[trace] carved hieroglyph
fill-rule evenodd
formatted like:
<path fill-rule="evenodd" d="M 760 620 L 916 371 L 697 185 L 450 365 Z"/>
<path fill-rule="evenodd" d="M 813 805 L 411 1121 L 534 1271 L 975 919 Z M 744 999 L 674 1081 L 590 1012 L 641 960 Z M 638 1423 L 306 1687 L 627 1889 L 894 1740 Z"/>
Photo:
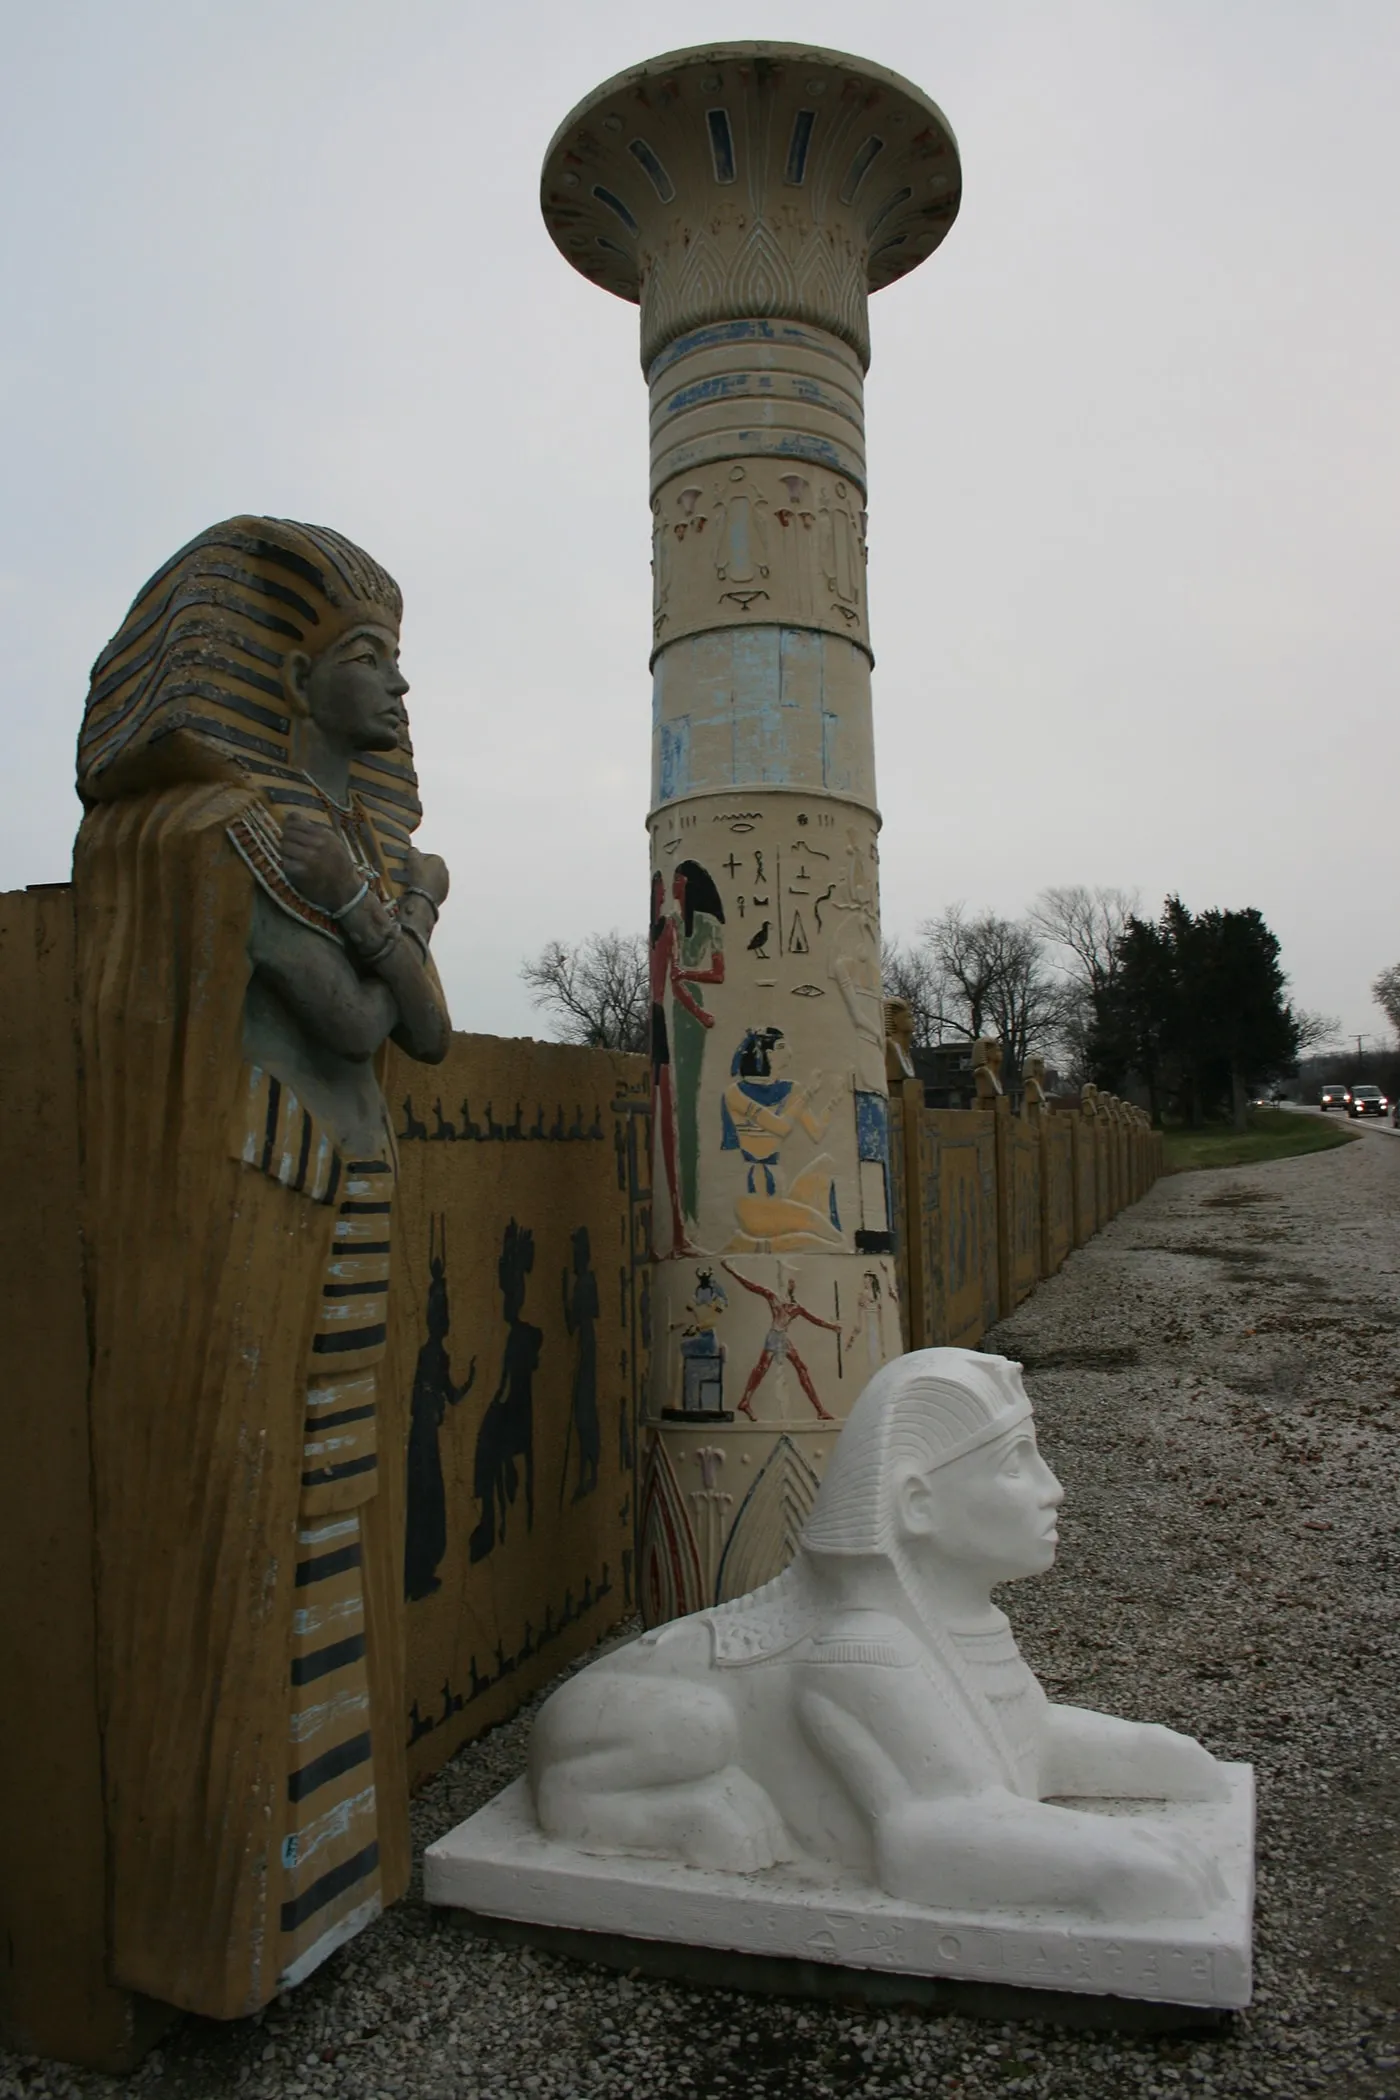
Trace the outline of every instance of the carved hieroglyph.
<path fill-rule="evenodd" d="M 838 1427 L 872 1371 L 901 1346 L 892 1236 L 867 588 L 863 373 L 869 357 L 866 297 L 930 254 L 950 226 L 960 198 L 957 148 L 941 112 L 911 84 L 855 58 L 791 46 L 750 44 L 658 58 L 596 90 L 563 124 L 545 159 L 541 208 L 561 252 L 594 283 L 639 303 L 651 411 L 653 753 L 650 916 L 653 1187 L 653 1371 L 639 1508 L 639 1599 L 651 1623 L 755 1586 L 787 1563 Z"/>

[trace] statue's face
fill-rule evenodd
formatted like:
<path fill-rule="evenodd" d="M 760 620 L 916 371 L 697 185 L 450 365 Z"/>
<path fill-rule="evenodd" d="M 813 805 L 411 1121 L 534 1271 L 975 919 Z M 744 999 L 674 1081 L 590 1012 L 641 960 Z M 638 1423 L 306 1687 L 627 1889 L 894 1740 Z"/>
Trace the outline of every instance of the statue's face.
<path fill-rule="evenodd" d="M 1038 1451 L 1033 1424 L 1028 1420 L 998 1439 L 923 1477 L 913 1476 L 901 1483 L 898 1508 L 906 1550 L 935 1586 L 945 1572 L 956 1566 L 963 1579 L 974 1574 L 988 1585 L 1042 1573 L 1052 1565 L 1057 1544 L 1056 1512 L 1063 1498 L 1063 1488 Z"/>
<path fill-rule="evenodd" d="M 388 626 L 368 622 L 352 630 L 310 663 L 299 651 L 286 665 L 298 696 L 327 741 L 344 751 L 388 751 L 397 749 L 404 724 L 403 697 L 410 688 L 399 667 L 397 634 Z"/>

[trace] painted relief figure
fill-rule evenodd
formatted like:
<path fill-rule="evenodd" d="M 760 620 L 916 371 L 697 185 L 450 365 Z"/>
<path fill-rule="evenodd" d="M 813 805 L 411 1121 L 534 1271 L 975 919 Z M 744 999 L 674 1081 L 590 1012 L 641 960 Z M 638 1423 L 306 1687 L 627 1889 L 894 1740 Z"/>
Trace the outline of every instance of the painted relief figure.
<path fill-rule="evenodd" d="M 475 1449 L 474 1492 L 481 1507 L 479 1521 L 470 1538 L 470 1559 L 474 1563 L 486 1557 L 505 1536 L 507 1508 L 514 1504 L 519 1486 L 519 1467 L 524 1471 L 527 1531 L 534 1527 L 533 1379 L 542 1353 L 543 1331 L 522 1319 L 529 1274 L 534 1269 L 534 1233 L 511 1220 L 506 1229 L 497 1268 L 506 1332 L 499 1382 L 480 1425 Z"/>
<path fill-rule="evenodd" d="M 571 1406 L 559 1500 L 562 1507 L 572 1446 L 576 1441 L 578 1472 L 573 1498 L 576 1502 L 597 1489 L 601 1434 L 597 1395 L 597 1353 L 596 1326 L 601 1310 L 597 1277 L 591 1266 L 590 1235 L 582 1225 L 572 1234 L 573 1277 L 563 1276 L 563 1300 L 566 1329 L 570 1337 L 578 1337 Z"/>
<path fill-rule="evenodd" d="M 405 1889 L 409 1866 L 402 1742 L 402 1467 L 405 1442 L 384 1377 L 396 1159 L 377 1061 L 388 1040 L 428 1064 L 446 1055 L 451 1029 L 428 949 L 449 882 L 445 865 L 410 844 L 419 811 L 398 659 L 401 594 L 379 564 L 333 531 L 243 516 L 202 532 L 151 578 L 94 668 L 77 754 L 84 816 L 75 855 L 94 1370 L 90 1402 L 98 1550 L 100 1688 L 114 1981 L 214 2018 L 246 2015 L 301 1979 Z"/>
<path fill-rule="evenodd" d="M 439 1436 L 449 1407 L 457 1405 L 474 1386 L 477 1359 L 472 1358 L 464 1382 L 454 1381 L 447 1340 L 451 1322 L 446 1266 L 445 1221 L 433 1220 L 430 1227 L 430 1256 L 425 1339 L 418 1353 L 411 1393 L 406 1488 L 404 1595 L 409 1602 L 423 1599 L 441 1587 L 437 1570 L 446 1552 L 448 1543 L 446 1497 Z"/>
<path fill-rule="evenodd" d="M 822 1420 L 834 1419 L 819 1397 L 808 1368 L 792 1341 L 791 1330 L 799 1319 L 841 1336 L 840 1323 L 817 1316 L 797 1301 L 795 1279 L 789 1276 L 782 1296 L 737 1272 L 727 1261 L 722 1264 L 728 1274 L 746 1290 L 764 1299 L 770 1308 L 771 1324 L 738 1404 L 739 1410 L 751 1420 L 756 1420 L 751 1402 L 774 1363 L 790 1365 L 815 1413 Z"/>
<path fill-rule="evenodd" d="M 680 1327 L 681 1392 L 679 1413 L 687 1415 L 723 1413 L 724 1403 L 724 1372 L 727 1350 L 716 1329 L 728 1307 L 728 1295 L 708 1268 L 698 1272 L 695 1290 L 684 1308 L 685 1318 Z"/>
<path fill-rule="evenodd" d="M 744 1188 L 734 1204 L 739 1230 L 729 1243 L 729 1252 L 778 1252 L 841 1247 L 843 1242 L 832 1160 L 825 1153 L 815 1157 L 785 1185 L 781 1159 L 785 1145 L 799 1129 L 815 1143 L 823 1138 L 843 1082 L 797 1084 L 787 1075 L 791 1060 L 789 1045 L 780 1027 L 747 1030 L 731 1060 L 731 1082 L 721 1101 L 722 1150 L 738 1152 L 745 1168 Z"/>
<path fill-rule="evenodd" d="M 669 994 L 678 1010 L 686 1013 L 705 1031 L 712 1027 L 714 1018 L 698 1001 L 690 988 L 691 981 L 720 982 L 723 976 L 723 951 L 714 956 L 707 970 L 689 970 L 681 956 L 681 914 L 667 909 L 664 878 L 659 871 L 653 874 L 649 949 L 651 1082 L 652 1090 L 653 1160 L 659 1163 L 671 1225 L 671 1247 L 665 1252 L 673 1257 L 699 1252 L 690 1243 L 683 1223 L 677 1153 L 677 1113 L 666 1003 Z M 653 1230 L 655 1234 L 655 1206 L 662 1198 L 658 1188 L 654 1202 Z M 659 1248 L 653 1247 L 655 1258 L 665 1258 Z M 698 1089 L 699 1071 L 697 1062 L 695 1084 Z"/>
<path fill-rule="evenodd" d="M 885 1083 L 885 1017 L 877 902 L 870 860 L 853 827 L 846 832 L 846 867 L 823 906 L 834 923 L 833 950 L 828 972 L 840 992 L 857 1035 L 861 1087 L 880 1091 Z"/>
<path fill-rule="evenodd" d="M 886 1292 L 879 1273 L 872 1268 L 864 1272 L 857 1296 L 856 1313 L 847 1341 L 851 1349 L 864 1334 L 869 1368 L 872 1373 L 881 1367 L 888 1354 L 885 1337 L 885 1314 Z M 888 1295 L 893 1302 L 894 1294 L 892 1285 Z"/>
<path fill-rule="evenodd" d="M 723 907 L 716 885 L 706 869 L 691 859 L 676 867 L 671 893 L 680 914 L 679 972 L 672 976 L 674 1049 L 681 1208 L 684 1218 L 694 1223 L 698 1212 L 699 1096 L 706 1038 L 713 1020 L 696 995 L 682 999 L 676 987 L 722 983 L 724 979 Z"/>

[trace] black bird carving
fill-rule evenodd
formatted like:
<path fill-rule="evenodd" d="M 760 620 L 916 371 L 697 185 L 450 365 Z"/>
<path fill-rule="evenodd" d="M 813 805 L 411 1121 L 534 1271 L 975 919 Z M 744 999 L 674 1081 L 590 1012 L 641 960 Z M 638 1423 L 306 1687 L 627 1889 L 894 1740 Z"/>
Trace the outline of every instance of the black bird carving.
<path fill-rule="evenodd" d="M 770 921 L 765 919 L 759 929 L 747 944 L 748 951 L 762 959 L 767 960 L 766 951 L 766 944 L 770 929 Z"/>

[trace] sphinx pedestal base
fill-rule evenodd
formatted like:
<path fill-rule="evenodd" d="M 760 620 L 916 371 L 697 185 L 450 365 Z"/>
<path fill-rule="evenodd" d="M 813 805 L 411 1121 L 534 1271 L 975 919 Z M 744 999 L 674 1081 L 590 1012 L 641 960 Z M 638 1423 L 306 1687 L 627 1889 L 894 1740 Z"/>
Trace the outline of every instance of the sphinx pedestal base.
<path fill-rule="evenodd" d="M 924 2007 L 1004 2020 L 1019 2017 L 1143 2031 L 1197 2026 L 1250 2002 L 1254 1815 L 1253 1768 L 1230 1764 L 1231 1795 L 1223 1804 L 1114 1804 L 1105 1813 L 1168 1815 L 1207 1849 L 1219 1864 L 1227 1892 L 1215 1909 L 1200 1919 L 1139 1923 L 1079 1920 L 1051 1910 L 962 1913 L 917 1907 L 887 1897 L 852 1878 L 832 1879 L 784 1866 L 753 1877 L 707 1872 L 664 1861 L 587 1854 L 540 1835 L 523 1779 L 430 1848 L 425 1855 L 425 1898 L 469 1913 L 473 1925 L 610 1966 L 765 1992 Z"/>

